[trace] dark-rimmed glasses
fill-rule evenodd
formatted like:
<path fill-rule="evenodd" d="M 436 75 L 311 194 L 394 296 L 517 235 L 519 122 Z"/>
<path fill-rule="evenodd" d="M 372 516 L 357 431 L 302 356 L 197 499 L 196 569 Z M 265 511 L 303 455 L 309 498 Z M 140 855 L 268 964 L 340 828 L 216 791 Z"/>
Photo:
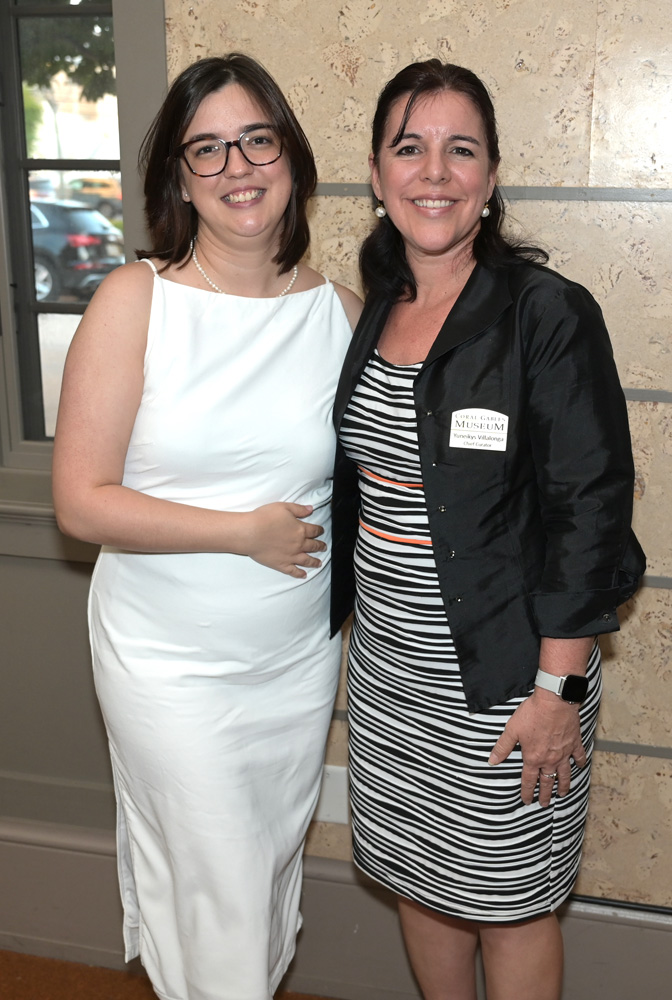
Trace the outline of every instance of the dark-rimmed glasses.
<path fill-rule="evenodd" d="M 183 158 L 192 173 L 200 177 L 207 177 L 217 175 L 226 169 L 230 148 L 237 147 L 247 162 L 256 166 L 268 165 L 276 161 L 282 154 L 283 146 L 281 137 L 272 125 L 255 125 L 241 133 L 238 139 L 229 141 L 210 135 L 200 137 L 183 144 L 176 149 L 174 156 Z"/>

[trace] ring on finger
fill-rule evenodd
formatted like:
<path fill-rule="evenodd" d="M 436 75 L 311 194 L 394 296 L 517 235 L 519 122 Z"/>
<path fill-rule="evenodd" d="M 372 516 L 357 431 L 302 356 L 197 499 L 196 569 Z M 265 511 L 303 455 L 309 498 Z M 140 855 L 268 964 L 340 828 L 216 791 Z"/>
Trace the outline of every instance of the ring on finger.
<path fill-rule="evenodd" d="M 549 779 L 553 779 L 557 778 L 557 772 L 548 773 L 540 772 L 541 777 L 544 778 Z"/>

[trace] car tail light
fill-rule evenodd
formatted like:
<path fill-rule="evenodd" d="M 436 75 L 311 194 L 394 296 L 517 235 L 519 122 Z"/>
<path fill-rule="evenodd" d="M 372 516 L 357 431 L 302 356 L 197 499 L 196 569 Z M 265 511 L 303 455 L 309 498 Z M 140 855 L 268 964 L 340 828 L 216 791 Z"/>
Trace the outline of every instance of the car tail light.
<path fill-rule="evenodd" d="M 74 247 L 83 247 L 95 245 L 99 245 L 103 242 L 100 237 L 95 236 L 88 234 L 69 234 L 66 238 L 69 246 Z"/>

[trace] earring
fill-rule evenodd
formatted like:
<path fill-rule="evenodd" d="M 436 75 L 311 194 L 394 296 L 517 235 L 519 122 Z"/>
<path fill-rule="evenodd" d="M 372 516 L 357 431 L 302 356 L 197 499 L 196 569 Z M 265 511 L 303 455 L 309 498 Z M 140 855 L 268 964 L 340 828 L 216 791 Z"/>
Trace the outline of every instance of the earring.
<path fill-rule="evenodd" d="M 189 202 L 190 200 L 189 196 L 187 191 L 183 189 L 182 192 L 182 197 L 185 202 Z"/>
<path fill-rule="evenodd" d="M 374 211 L 376 216 L 380 219 L 383 219 L 387 214 L 386 210 L 381 200 L 379 203 Z"/>
<path fill-rule="evenodd" d="M 481 213 L 481 218 L 485 218 L 489 217 L 490 213 L 489 203 L 486 203 Z"/>

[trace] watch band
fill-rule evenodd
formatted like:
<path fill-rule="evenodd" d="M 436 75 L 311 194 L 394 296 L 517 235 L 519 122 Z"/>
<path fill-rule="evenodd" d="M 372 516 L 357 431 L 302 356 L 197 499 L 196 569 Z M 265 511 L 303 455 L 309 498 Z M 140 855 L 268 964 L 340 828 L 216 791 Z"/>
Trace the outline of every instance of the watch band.
<path fill-rule="evenodd" d="M 561 677 L 539 669 L 535 678 L 535 685 L 556 694 L 563 700 L 571 704 L 581 703 L 586 698 L 588 687 L 588 679 L 581 675 L 569 674 Z"/>

